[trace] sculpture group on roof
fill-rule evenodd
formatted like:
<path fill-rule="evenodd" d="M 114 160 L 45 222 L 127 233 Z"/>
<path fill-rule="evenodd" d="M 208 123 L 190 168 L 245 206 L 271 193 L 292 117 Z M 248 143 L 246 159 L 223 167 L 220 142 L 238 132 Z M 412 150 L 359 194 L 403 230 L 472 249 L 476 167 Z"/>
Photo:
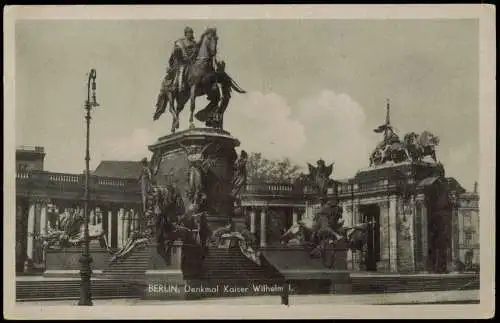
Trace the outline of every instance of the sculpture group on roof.
<path fill-rule="evenodd" d="M 374 129 L 374 132 L 384 134 L 383 140 L 378 144 L 370 156 L 370 166 L 376 166 L 391 162 L 393 163 L 410 162 L 421 162 L 424 158 L 428 156 L 432 159 L 434 163 L 437 163 L 436 148 L 439 144 L 439 138 L 428 131 L 423 131 L 420 135 L 414 132 L 410 132 L 404 135 L 403 140 L 401 140 L 390 123 L 389 110 L 389 105 L 388 103 L 386 120 L 384 124 Z"/>

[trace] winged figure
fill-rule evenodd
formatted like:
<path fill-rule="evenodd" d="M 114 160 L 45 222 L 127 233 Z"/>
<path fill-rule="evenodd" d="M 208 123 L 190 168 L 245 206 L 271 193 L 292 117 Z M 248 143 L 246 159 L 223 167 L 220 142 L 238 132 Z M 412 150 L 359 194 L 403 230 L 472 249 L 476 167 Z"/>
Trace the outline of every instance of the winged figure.
<path fill-rule="evenodd" d="M 330 181 L 330 177 L 333 171 L 334 162 L 326 167 L 325 161 L 321 159 L 317 161 L 317 165 L 316 167 L 308 163 L 309 172 L 309 176 L 312 181 L 316 186 L 318 190 L 318 193 L 322 196 L 326 195 L 329 181 Z"/>

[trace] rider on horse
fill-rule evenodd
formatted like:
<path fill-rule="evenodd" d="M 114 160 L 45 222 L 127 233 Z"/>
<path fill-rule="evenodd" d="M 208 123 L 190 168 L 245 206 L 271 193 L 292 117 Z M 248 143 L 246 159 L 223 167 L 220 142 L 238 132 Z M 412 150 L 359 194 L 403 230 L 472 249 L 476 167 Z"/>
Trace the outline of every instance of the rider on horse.
<path fill-rule="evenodd" d="M 182 87 L 183 75 L 185 68 L 195 60 L 197 54 L 198 48 L 198 43 L 194 39 L 194 30 L 190 27 L 186 27 L 184 30 L 185 37 L 177 40 L 174 44 L 174 48 L 170 57 L 169 62 L 169 66 L 167 70 L 166 81 L 166 85 L 170 88 L 178 84 L 179 90 Z"/>

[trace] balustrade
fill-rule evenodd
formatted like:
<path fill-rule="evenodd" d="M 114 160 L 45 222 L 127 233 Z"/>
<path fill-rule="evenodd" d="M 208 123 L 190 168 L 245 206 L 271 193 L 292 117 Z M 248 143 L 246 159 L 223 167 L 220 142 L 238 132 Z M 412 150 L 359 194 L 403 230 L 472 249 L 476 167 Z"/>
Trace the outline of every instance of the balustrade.
<path fill-rule="evenodd" d="M 81 175 L 68 174 L 62 173 L 47 173 L 48 180 L 53 182 L 70 183 L 80 183 L 81 179 Z"/>
<path fill-rule="evenodd" d="M 83 174 L 77 174 L 57 173 L 41 171 L 18 171 L 16 174 L 16 182 L 24 187 L 20 189 L 29 190 L 35 187 L 42 187 L 48 189 L 46 190 L 54 189 L 65 192 L 78 191 L 83 187 L 85 178 Z M 90 176 L 90 185 L 92 190 L 97 192 L 101 190 L 108 191 L 117 191 L 121 193 L 139 193 L 140 189 L 139 182 L 135 179 L 125 179 L 106 177 Z"/>
<path fill-rule="evenodd" d="M 68 193 L 73 192 L 81 192 L 84 184 L 84 174 L 77 174 L 57 173 L 42 171 L 18 171 L 16 174 L 16 179 L 18 186 L 18 192 L 32 192 L 38 190 L 42 190 L 47 193 L 52 192 Z M 94 195 L 101 193 L 116 195 L 131 194 L 139 198 L 140 190 L 140 185 L 138 179 L 125 179 L 109 177 L 95 176 L 91 175 L 89 181 L 90 188 Z M 254 183 L 246 185 L 246 195 L 277 196 L 300 198 L 310 195 L 315 194 L 315 189 L 310 186 L 299 186 L 287 183 Z M 332 191 L 328 194 L 336 193 Z"/>
<path fill-rule="evenodd" d="M 257 184 L 248 184 L 246 188 L 246 193 L 251 194 L 274 195 L 286 195 L 307 194 L 311 194 L 315 191 L 310 187 L 306 186 L 297 191 L 297 187 L 292 184 L 274 183 L 259 183 Z"/>
<path fill-rule="evenodd" d="M 16 179 L 28 179 L 32 176 L 30 176 L 30 172 L 28 171 L 17 171 L 16 174 Z"/>

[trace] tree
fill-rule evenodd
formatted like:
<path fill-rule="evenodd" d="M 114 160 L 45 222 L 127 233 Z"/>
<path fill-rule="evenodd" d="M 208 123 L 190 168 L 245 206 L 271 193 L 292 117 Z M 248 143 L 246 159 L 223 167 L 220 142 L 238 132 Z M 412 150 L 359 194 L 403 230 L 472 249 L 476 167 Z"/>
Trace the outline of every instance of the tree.
<path fill-rule="evenodd" d="M 291 183 L 293 182 L 302 175 L 300 166 L 293 164 L 289 158 L 285 158 L 272 160 L 263 157 L 261 153 L 250 153 L 247 164 L 247 174 L 249 182 L 284 182 Z"/>

